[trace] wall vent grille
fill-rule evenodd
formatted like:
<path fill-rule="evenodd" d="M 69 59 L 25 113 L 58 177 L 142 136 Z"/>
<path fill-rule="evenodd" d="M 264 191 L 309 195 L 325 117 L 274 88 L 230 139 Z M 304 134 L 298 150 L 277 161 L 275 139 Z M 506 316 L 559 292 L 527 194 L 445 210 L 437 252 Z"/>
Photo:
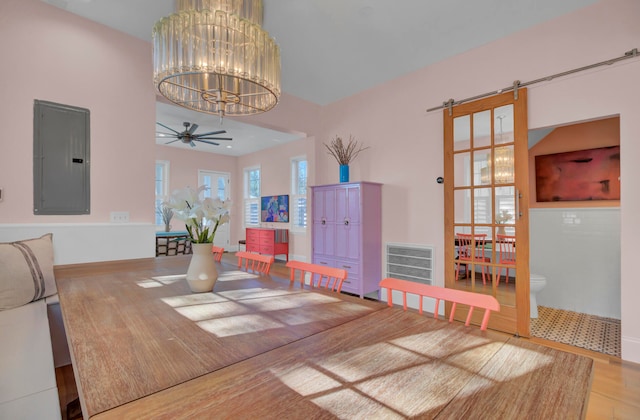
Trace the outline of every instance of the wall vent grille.
<path fill-rule="evenodd" d="M 434 247 L 430 246 L 399 244 L 394 244 L 388 243 L 386 246 L 386 276 L 432 285 L 433 281 L 433 277 L 435 269 L 434 264 Z"/>

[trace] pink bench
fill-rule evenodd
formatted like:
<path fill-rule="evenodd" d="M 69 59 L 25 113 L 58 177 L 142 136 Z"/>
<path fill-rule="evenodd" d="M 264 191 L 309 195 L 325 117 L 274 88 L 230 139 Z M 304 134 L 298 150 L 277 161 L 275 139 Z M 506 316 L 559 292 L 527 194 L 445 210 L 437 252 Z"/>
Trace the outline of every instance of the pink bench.
<path fill-rule="evenodd" d="M 474 308 L 480 308 L 485 310 L 481 325 L 481 330 L 486 330 L 489 320 L 491 311 L 500 311 L 500 305 L 495 297 L 488 295 L 441 287 L 392 278 L 385 278 L 380 283 L 380 287 L 388 289 L 387 297 L 389 306 L 393 306 L 392 290 L 400 291 L 403 296 L 403 306 L 406 311 L 407 307 L 406 296 L 408 293 L 420 296 L 419 313 L 423 313 L 423 298 L 428 297 L 436 300 L 434 314 L 434 318 L 437 318 L 440 300 L 451 302 L 452 306 L 449 322 L 452 322 L 455 314 L 457 304 L 469 305 L 469 309 L 465 324 L 467 327 L 470 323 Z"/>
<path fill-rule="evenodd" d="M 305 282 L 306 273 L 310 273 L 310 285 L 313 287 L 323 287 L 323 279 L 327 279 L 324 282 L 324 288 L 336 292 L 340 292 L 344 281 L 347 277 L 347 270 L 315 264 L 292 260 L 290 260 L 286 265 L 290 270 L 290 280 L 293 284 L 295 280 L 295 272 L 297 269 L 300 273 L 299 277 L 300 285 L 303 286 Z"/>
<path fill-rule="evenodd" d="M 221 261 L 223 253 L 224 253 L 224 248 L 222 247 L 212 246 L 212 253 L 214 254 L 215 258 L 216 261 L 219 262 Z"/>
<path fill-rule="evenodd" d="M 274 261 L 274 257 L 272 256 L 264 255 L 241 251 L 236 252 L 236 256 L 238 259 L 238 268 L 240 269 L 251 270 L 255 272 L 259 272 L 264 274 L 268 274 L 271 266 Z"/>

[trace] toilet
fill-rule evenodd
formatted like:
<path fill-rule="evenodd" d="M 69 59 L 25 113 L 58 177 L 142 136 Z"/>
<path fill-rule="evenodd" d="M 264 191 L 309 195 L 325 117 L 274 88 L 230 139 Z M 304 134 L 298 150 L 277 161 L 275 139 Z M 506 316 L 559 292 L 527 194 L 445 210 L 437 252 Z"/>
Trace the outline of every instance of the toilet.
<path fill-rule="evenodd" d="M 545 287 L 546 283 L 546 278 L 540 275 L 531 273 L 530 276 L 530 318 L 538 318 L 538 313 L 537 300 L 536 295 Z"/>

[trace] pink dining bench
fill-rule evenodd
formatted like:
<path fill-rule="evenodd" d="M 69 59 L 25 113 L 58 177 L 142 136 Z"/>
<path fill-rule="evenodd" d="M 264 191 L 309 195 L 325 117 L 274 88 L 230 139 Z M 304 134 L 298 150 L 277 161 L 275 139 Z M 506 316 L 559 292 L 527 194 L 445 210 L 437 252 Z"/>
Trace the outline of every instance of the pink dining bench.
<path fill-rule="evenodd" d="M 212 246 L 212 252 L 215 258 L 215 261 L 220 262 L 221 262 L 224 251 L 224 247 Z"/>
<path fill-rule="evenodd" d="M 380 281 L 380 287 L 388 290 L 387 297 L 389 306 L 393 305 L 392 291 L 398 291 L 402 293 L 403 299 L 403 309 L 407 310 L 407 294 L 413 294 L 420 297 L 419 308 L 419 313 L 423 313 L 423 303 L 424 297 L 435 299 L 434 318 L 437 318 L 440 300 L 451 302 L 452 306 L 449 321 L 452 322 L 455 314 L 457 304 L 469 305 L 469 309 L 466 320 L 465 325 L 469 327 L 474 308 L 484 309 L 484 313 L 481 325 L 481 330 L 486 330 L 489 322 L 491 311 L 500 311 L 500 305 L 495 297 L 488 295 L 430 285 L 393 278 L 386 278 Z"/>
<path fill-rule="evenodd" d="M 299 281 L 301 286 L 304 286 L 305 282 L 306 273 L 310 273 L 310 283 L 311 287 L 323 287 L 331 291 L 340 292 L 344 281 L 347 277 L 347 271 L 343 269 L 293 260 L 289 260 L 286 265 L 290 270 L 290 280 L 292 284 L 295 280 L 295 273 L 297 269 L 299 272 Z"/>
<path fill-rule="evenodd" d="M 236 256 L 238 259 L 238 268 L 240 269 L 251 270 L 255 272 L 259 272 L 265 274 L 269 274 L 270 268 L 274 261 L 274 256 L 270 255 L 263 255 L 255 253 L 240 251 L 236 252 Z"/>

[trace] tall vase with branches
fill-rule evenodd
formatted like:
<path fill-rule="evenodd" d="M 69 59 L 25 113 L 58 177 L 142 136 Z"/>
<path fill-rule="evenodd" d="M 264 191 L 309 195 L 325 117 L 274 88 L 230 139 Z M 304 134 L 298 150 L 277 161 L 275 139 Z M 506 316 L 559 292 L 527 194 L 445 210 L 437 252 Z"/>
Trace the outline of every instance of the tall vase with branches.
<path fill-rule="evenodd" d="M 330 155 L 334 157 L 340 166 L 340 182 L 349 182 L 349 164 L 358 156 L 360 152 L 369 148 L 361 144 L 350 134 L 347 144 L 344 143 L 341 137 L 337 136 L 328 144 L 324 143 L 324 144 Z"/>
<path fill-rule="evenodd" d="M 162 205 L 157 208 L 157 213 L 160 215 L 165 226 L 165 232 L 169 232 L 171 229 L 171 219 L 173 218 L 174 212 L 173 214 L 173 209 L 165 205 Z"/>

